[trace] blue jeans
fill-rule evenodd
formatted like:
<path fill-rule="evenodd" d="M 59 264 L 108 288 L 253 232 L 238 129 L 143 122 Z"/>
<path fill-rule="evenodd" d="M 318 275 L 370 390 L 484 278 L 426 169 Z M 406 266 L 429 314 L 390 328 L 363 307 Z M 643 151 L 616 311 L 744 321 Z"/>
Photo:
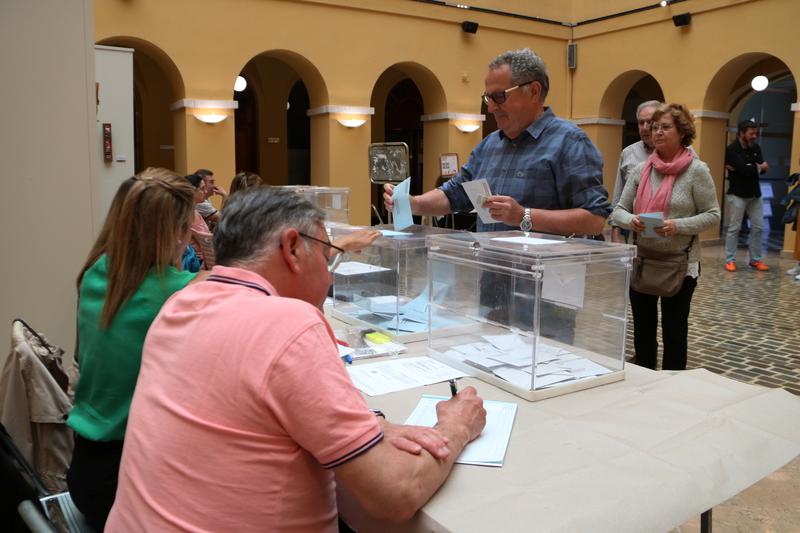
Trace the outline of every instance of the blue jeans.
<path fill-rule="evenodd" d="M 749 253 L 750 261 L 759 261 L 762 257 L 761 249 L 763 226 L 763 205 L 761 197 L 753 198 L 742 198 L 730 193 L 727 197 L 728 201 L 728 223 L 725 242 L 726 262 L 735 261 L 738 244 L 738 238 L 744 213 L 746 212 L 750 220 L 751 225 L 748 240 Z"/>

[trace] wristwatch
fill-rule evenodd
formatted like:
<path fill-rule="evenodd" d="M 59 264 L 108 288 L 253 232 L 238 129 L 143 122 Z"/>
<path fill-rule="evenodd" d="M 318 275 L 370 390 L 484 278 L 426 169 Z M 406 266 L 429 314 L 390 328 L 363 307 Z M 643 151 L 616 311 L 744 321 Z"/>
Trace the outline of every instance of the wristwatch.
<path fill-rule="evenodd" d="M 524 215 L 520 223 L 520 229 L 525 232 L 530 232 L 532 229 L 531 208 L 524 208 Z"/>

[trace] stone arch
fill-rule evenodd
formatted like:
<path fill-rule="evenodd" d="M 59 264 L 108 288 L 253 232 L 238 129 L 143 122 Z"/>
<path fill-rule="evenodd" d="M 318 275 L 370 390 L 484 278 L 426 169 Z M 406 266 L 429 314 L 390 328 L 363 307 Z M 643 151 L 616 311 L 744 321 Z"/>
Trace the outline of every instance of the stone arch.
<path fill-rule="evenodd" d="M 134 57 L 134 73 L 136 74 L 137 65 L 136 60 L 137 54 L 146 57 L 156 65 L 165 75 L 165 79 L 168 83 L 173 101 L 183 98 L 185 94 L 185 90 L 183 77 L 178 67 L 167 53 L 162 48 L 151 42 L 137 37 L 127 36 L 113 36 L 99 40 L 96 44 L 132 48 L 135 50 Z M 144 89 L 148 88 L 143 86 Z"/>
<path fill-rule="evenodd" d="M 768 53 L 760 52 L 752 52 L 742 54 L 730 59 L 718 69 L 710 81 L 706 89 L 703 100 L 703 109 L 727 112 L 731 111 L 742 97 L 750 91 L 750 80 L 757 74 L 764 74 L 771 80 L 784 77 L 788 74 L 794 76 L 787 64 L 778 57 Z"/>
<path fill-rule="evenodd" d="M 627 71 L 618 75 L 615 79 L 611 81 L 605 90 L 599 104 L 598 117 L 618 119 L 622 117 L 625 100 L 631 89 L 639 82 L 648 76 L 655 78 L 652 74 L 642 70 L 635 69 Z M 656 78 L 656 82 L 661 88 L 661 85 Z"/>

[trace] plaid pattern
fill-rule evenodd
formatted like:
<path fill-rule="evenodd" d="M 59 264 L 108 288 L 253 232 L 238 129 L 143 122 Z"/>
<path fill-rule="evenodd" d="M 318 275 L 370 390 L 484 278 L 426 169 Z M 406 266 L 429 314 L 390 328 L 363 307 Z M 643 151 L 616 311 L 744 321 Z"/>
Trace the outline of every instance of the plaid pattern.
<path fill-rule="evenodd" d="M 544 209 L 582 208 L 607 218 L 611 211 L 607 192 L 602 183 L 602 156 L 583 131 L 574 124 L 556 117 L 550 108 L 545 108 L 545 112 L 515 140 L 509 139 L 499 130 L 486 137 L 473 151 L 458 175 L 440 187 L 449 199 L 453 212 L 467 212 L 474 209 L 460 183 L 474 179 L 486 178 L 493 194 L 511 196 L 524 207 Z M 500 223 L 485 224 L 478 220 L 477 231 L 500 231 L 520 228 Z"/>

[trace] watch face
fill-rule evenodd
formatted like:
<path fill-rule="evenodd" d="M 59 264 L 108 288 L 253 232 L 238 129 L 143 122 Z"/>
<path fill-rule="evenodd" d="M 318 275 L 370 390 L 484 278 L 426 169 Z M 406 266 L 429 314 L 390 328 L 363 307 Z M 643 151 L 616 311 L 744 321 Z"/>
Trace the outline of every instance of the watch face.
<path fill-rule="evenodd" d="M 526 215 L 522 220 L 520 224 L 520 229 L 525 232 L 529 232 L 532 228 L 532 225 L 530 216 Z"/>

